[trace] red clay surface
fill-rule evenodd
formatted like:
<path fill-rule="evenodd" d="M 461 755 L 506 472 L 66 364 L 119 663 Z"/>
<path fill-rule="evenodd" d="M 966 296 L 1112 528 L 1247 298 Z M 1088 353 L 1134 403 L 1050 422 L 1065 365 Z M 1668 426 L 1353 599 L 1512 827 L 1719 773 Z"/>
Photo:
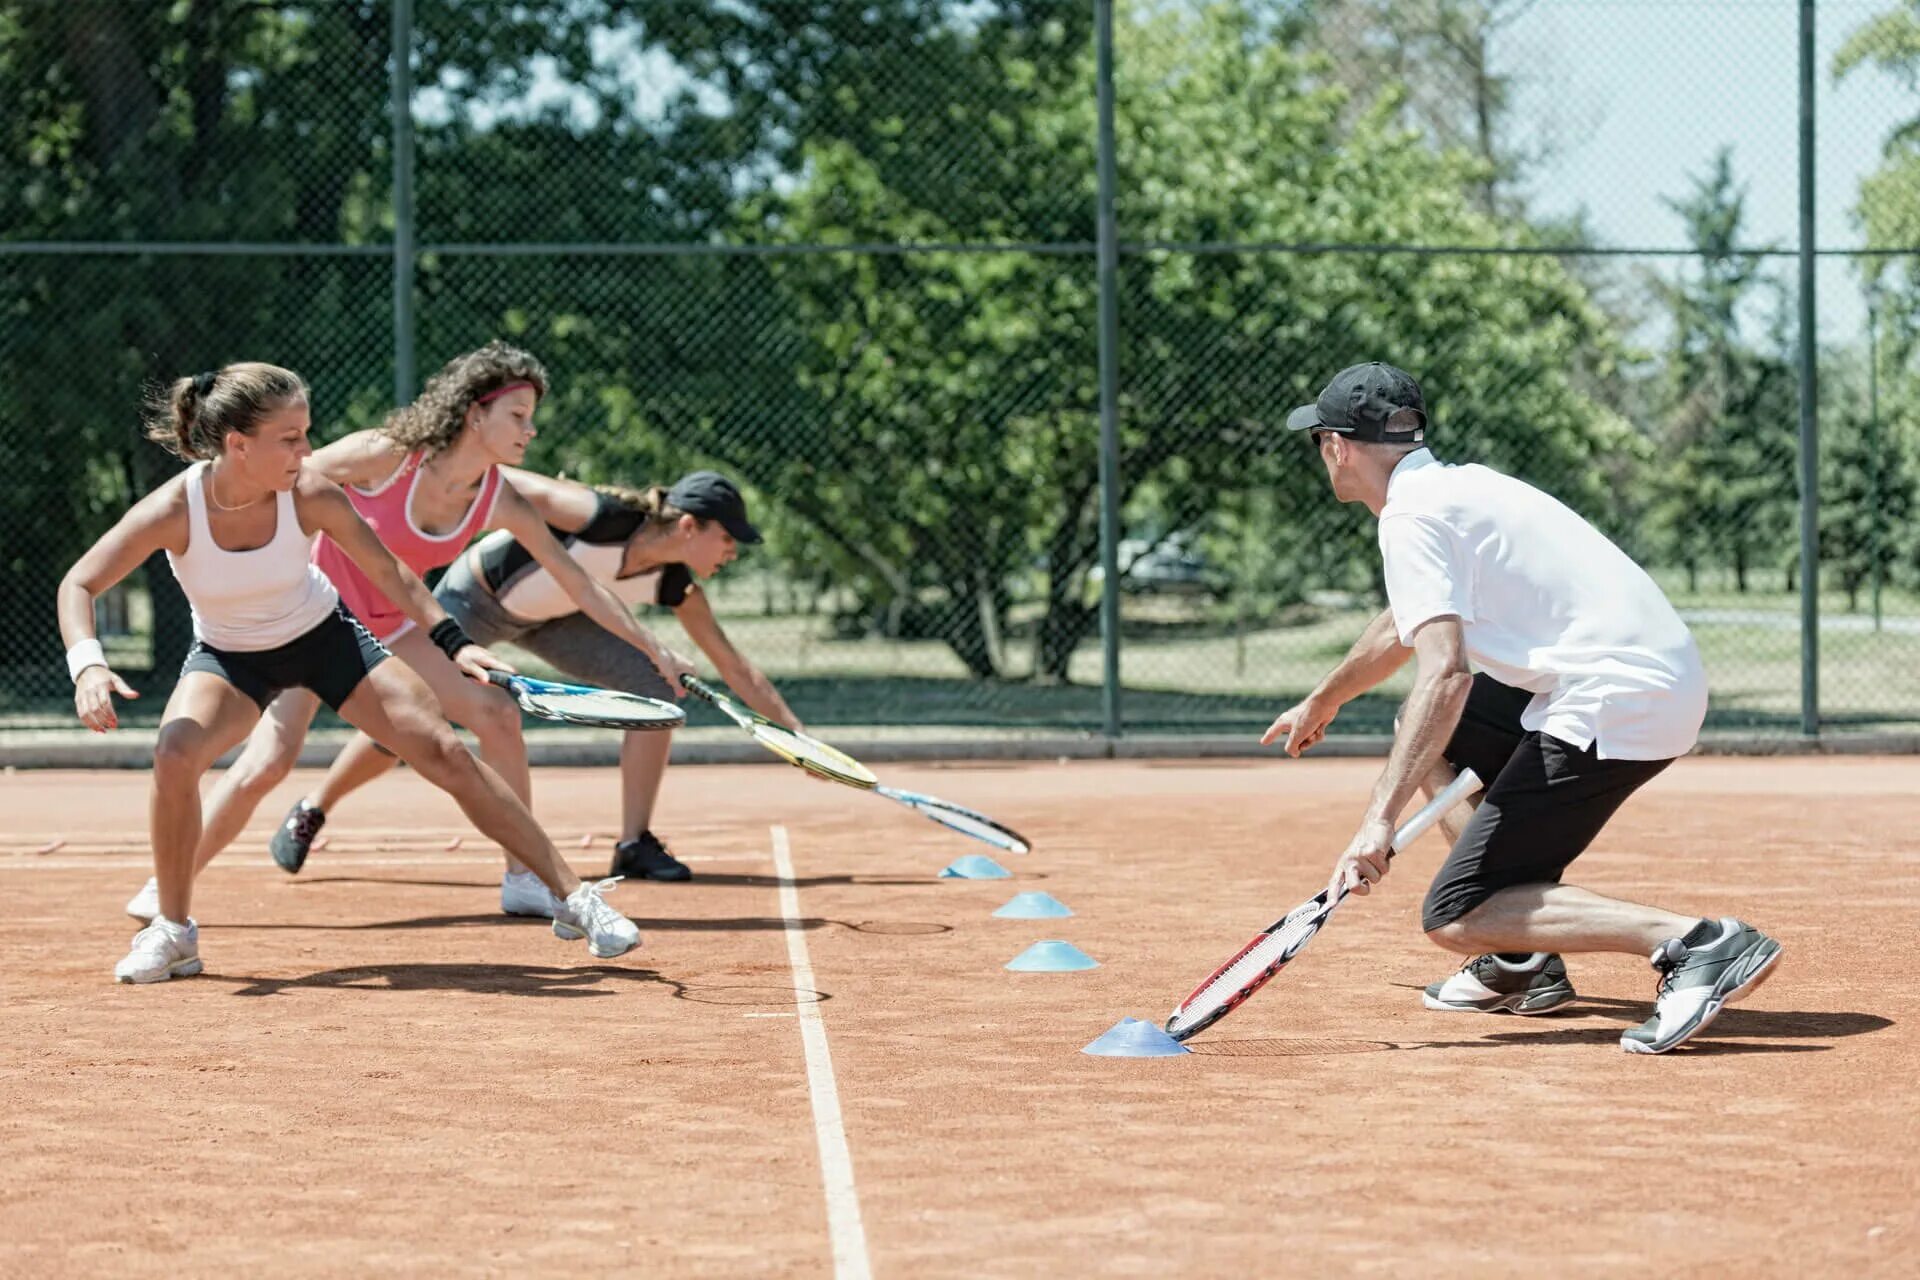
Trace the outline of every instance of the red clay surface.
<path fill-rule="evenodd" d="M 1417 989 L 1453 965 L 1418 932 L 1419 898 L 1442 850 L 1431 835 L 1403 859 L 1381 893 L 1349 903 L 1299 962 L 1177 1060 L 1105 1060 L 1077 1050 L 1126 1014 L 1155 1020 L 1251 932 L 1316 889 L 1348 836 L 1377 761 L 888 767 L 887 780 L 988 809 L 1036 840 L 1013 881 L 940 881 L 939 868 L 978 847 L 895 806 L 769 766 L 676 770 L 658 825 L 699 876 L 690 885 L 620 885 L 611 899 L 641 923 L 644 949 L 609 963 L 497 911 L 497 862 L 448 800 L 401 772 L 335 814 L 329 843 L 296 879 L 271 865 L 260 834 L 304 785 L 293 780 L 200 885 L 204 976 L 145 988 L 115 987 L 109 973 L 135 927 L 119 907 L 146 876 L 142 774 L 22 773 L 1 778 L 0 878 L 10 910 L 0 946 L 0 1274 L 15 1276 L 274 1274 L 833 1275 L 833 1250 L 768 827 L 786 827 L 874 1275 L 889 1276 L 1219 1275 L 1282 1268 L 1299 1275 L 1912 1275 L 1920 1244 L 1920 842 L 1915 760 L 1703 760 L 1684 761 L 1630 804 L 1571 878 L 1600 891 L 1759 923 L 1786 944 L 1778 976 L 1686 1050 L 1660 1059 L 1622 1054 L 1618 1031 L 1647 1015 L 1651 973 L 1637 957 L 1574 957 L 1581 1005 L 1541 1020 L 1426 1013 Z M 536 808 L 582 872 L 603 871 L 618 799 L 609 772 L 538 771 Z M 1044 937 L 1070 940 L 1102 962 L 1090 973 L 1010 974 L 1003 963 Z M 1027 888 L 1050 891 L 1078 913 L 1057 922 L 995 920 L 992 909 Z"/>

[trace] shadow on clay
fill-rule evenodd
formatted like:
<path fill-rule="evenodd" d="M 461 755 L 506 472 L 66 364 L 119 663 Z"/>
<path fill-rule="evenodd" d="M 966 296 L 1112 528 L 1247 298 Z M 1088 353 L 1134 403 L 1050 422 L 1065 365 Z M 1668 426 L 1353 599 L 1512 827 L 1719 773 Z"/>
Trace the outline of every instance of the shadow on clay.
<path fill-rule="evenodd" d="M 371 932 L 488 927 L 550 929 L 545 918 L 511 916 L 495 913 L 447 915 L 339 924 L 280 922 L 227 922 L 212 918 L 203 922 L 205 929 L 286 932 Z M 761 916 L 702 919 L 630 917 L 641 932 L 720 932 L 783 931 L 788 923 L 783 917 Z M 877 920 L 847 921 L 805 916 L 796 922 L 808 932 L 830 926 L 854 932 L 879 936 L 928 936 L 953 932 L 952 925 L 929 921 L 899 921 Z"/>
<path fill-rule="evenodd" d="M 1621 1025 L 1635 1025 L 1652 1015 L 1652 1003 L 1604 998 L 1584 998 L 1575 1006 L 1559 1013 L 1511 1021 L 1518 1029 L 1493 1031 L 1470 1039 L 1390 1042 L 1386 1041 L 1288 1038 L 1189 1041 L 1186 1047 L 1197 1056 L 1240 1057 L 1286 1057 L 1397 1051 L 1500 1048 L 1510 1046 L 1617 1045 Z M 1689 1056 L 1821 1052 L 1832 1046 L 1793 1042 L 1799 1040 L 1837 1038 L 1873 1033 L 1895 1025 L 1892 1020 L 1878 1015 L 1840 1011 L 1785 1011 L 1732 1008 L 1723 1012 L 1700 1038 L 1674 1052 Z M 1568 1025 L 1598 1017 L 1609 1020 L 1607 1025 Z"/>
<path fill-rule="evenodd" d="M 820 1004 L 833 998 L 830 993 L 790 986 L 690 983 L 665 976 L 655 970 L 600 964 L 574 968 L 503 963 L 400 963 L 343 967 L 285 979 L 207 973 L 194 980 L 236 985 L 235 996 L 260 997 L 301 990 L 346 990 L 368 992 L 458 991 L 473 994 L 569 999 L 615 996 L 637 987 L 664 987 L 672 998 L 702 1004 L 790 1009 L 799 1004 Z"/>
<path fill-rule="evenodd" d="M 662 985 L 680 989 L 684 985 L 651 969 L 595 965 L 571 968 L 504 963 L 396 963 L 342 967 L 286 979 L 205 973 L 194 980 L 236 984 L 235 996 L 271 996 L 294 990 L 351 990 L 377 992 L 457 991 L 479 994 L 571 998 L 617 995 L 617 988 L 639 985 Z"/>

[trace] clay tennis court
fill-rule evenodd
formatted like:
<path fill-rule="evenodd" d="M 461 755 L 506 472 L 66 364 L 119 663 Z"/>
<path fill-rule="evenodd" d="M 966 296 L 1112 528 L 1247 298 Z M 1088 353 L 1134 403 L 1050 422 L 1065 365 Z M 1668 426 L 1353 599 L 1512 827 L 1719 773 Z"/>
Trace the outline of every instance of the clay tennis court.
<path fill-rule="evenodd" d="M 1632 801 L 1579 866 L 1579 882 L 1611 894 L 1751 918 L 1787 946 L 1778 976 L 1685 1049 L 1657 1059 L 1621 1053 L 1618 1032 L 1649 1013 L 1652 971 L 1628 957 L 1574 957 L 1580 1005 L 1538 1020 L 1424 1012 L 1417 989 L 1452 967 L 1418 932 L 1418 903 L 1442 845 L 1428 835 L 1373 898 L 1352 901 L 1297 964 L 1178 1059 L 1100 1060 L 1077 1051 L 1126 1014 L 1158 1020 L 1211 966 L 1324 881 L 1377 770 L 1378 761 L 1095 763 L 883 768 L 886 780 L 989 809 L 1036 840 L 1012 881 L 938 880 L 940 868 L 977 847 L 895 806 L 767 765 L 678 770 L 658 825 L 698 875 L 685 885 L 621 884 L 610 899 L 641 924 L 644 948 L 610 963 L 497 912 L 498 861 L 445 798 L 402 771 L 355 798 L 297 879 L 265 857 L 264 830 L 311 778 L 290 781 L 199 886 L 205 976 L 137 989 L 109 980 L 133 924 L 120 907 L 147 874 L 141 773 L 19 773 L 0 780 L 9 818 L 0 851 L 9 920 L 0 942 L 0 1273 L 17 1276 L 249 1274 L 551 1274 L 875 1276 L 1214 1275 L 1280 1268 L 1299 1275 L 1911 1274 L 1920 1241 L 1920 998 L 1911 974 L 1920 928 L 1920 805 L 1910 760 L 1688 759 Z M 536 810 L 582 872 L 604 871 L 617 801 L 610 770 L 537 770 Z M 1102 963 L 1089 973 L 1011 974 L 1004 962 L 1042 938 L 1068 939 Z M 1065 921 L 998 920 L 990 914 L 1015 891 L 1049 891 L 1078 913 Z"/>

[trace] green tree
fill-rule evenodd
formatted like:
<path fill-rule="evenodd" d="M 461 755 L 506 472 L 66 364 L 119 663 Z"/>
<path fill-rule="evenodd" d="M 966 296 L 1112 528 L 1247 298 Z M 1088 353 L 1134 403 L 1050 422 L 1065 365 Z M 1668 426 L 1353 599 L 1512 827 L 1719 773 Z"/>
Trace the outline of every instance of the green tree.
<path fill-rule="evenodd" d="M 1700 567 L 1723 564 L 1734 568 L 1738 591 L 1748 590 L 1750 569 L 1792 556 L 1796 493 L 1796 385 L 1786 299 L 1763 272 L 1763 258 L 1741 248 L 1745 193 L 1734 178 L 1730 153 L 1723 149 L 1689 196 L 1667 203 L 1684 221 L 1689 240 L 1699 255 L 1697 276 L 1654 286 L 1668 308 L 1671 334 L 1664 370 L 1665 389 L 1658 457 L 1650 479 L 1654 516 L 1668 559 L 1686 567 L 1693 587 Z M 1743 330 L 1764 324 L 1764 344 L 1750 343 Z"/>
<path fill-rule="evenodd" d="M 1892 131 L 1884 143 L 1881 165 L 1862 181 L 1856 212 L 1869 249 L 1911 251 L 1861 259 L 1860 266 L 1878 329 L 1874 352 L 1880 412 L 1875 423 L 1881 461 L 1891 473 L 1880 478 L 1895 493 L 1905 493 L 1906 475 L 1920 437 L 1920 374 L 1916 374 L 1916 352 L 1920 350 L 1920 247 L 1920 6 L 1908 1 L 1859 25 L 1844 41 L 1832 64 L 1836 78 L 1846 78 L 1872 68 L 1893 78 L 1908 94 L 1915 113 Z M 1909 582 L 1920 576 L 1920 546 L 1907 539 L 1902 561 Z M 1897 528 L 1890 509 L 1881 528 Z M 1857 413 L 1849 418 L 1850 428 L 1863 425 Z"/>
<path fill-rule="evenodd" d="M 1088 581 L 1096 546 L 1091 7 L 1078 0 L 869 4 L 502 2 L 419 7 L 420 365 L 501 333 L 546 357 L 557 381 L 539 445 L 544 463 L 585 477 L 643 481 L 699 461 L 730 467 L 774 505 L 796 571 L 835 582 L 890 632 L 939 635 L 975 674 L 1063 676 L 1094 620 Z M 34 601 L 123 496 L 165 473 L 134 441 L 129 412 L 141 379 L 266 354 L 311 374 L 322 424 L 366 422 L 388 399 L 385 5 L 184 0 L 166 7 L 79 0 L 0 17 L 0 84 L 22 107 L 0 124 L 0 210 L 11 238 L 287 240 L 369 249 L 366 258 L 9 258 L 0 278 L 8 341 L 0 360 L 0 433 L 19 505 L 56 504 L 43 545 L 16 549 L 4 589 Z M 1425 374 L 1449 449 L 1518 469 L 1617 524 L 1615 497 L 1592 463 L 1629 453 L 1633 434 L 1588 394 L 1614 349 L 1584 290 L 1549 258 L 1132 250 L 1124 262 L 1123 496 L 1131 529 L 1160 538 L 1229 530 L 1279 549 L 1262 575 L 1279 597 L 1364 562 L 1364 523 L 1334 510 L 1277 419 L 1344 362 L 1386 356 Z M 1121 21 L 1122 235 L 1137 242 L 1501 243 L 1533 236 L 1525 223 L 1475 208 L 1479 161 L 1405 125 L 1394 90 L 1357 98 L 1300 40 L 1297 5 L 1246 3 L 1192 13 L 1141 3 Z M 688 252 L 469 254 L 470 241 L 674 242 Z M 566 92 L 532 106 L 534 55 Z M 644 54 L 645 85 L 607 43 L 622 38 Z M 964 249 L 865 252 L 874 244 L 963 244 Z M 1222 503 L 1256 485 L 1261 502 Z M 27 424 L 74 424 L 59 438 Z M 1031 612 L 1031 655 L 1016 652 Z"/>
<path fill-rule="evenodd" d="M 1608 359 L 1609 342 L 1579 286 L 1548 259 L 1168 251 L 1132 254 L 1123 265 L 1122 495 L 1131 529 L 1171 535 L 1206 523 L 1224 495 L 1258 479 L 1278 486 L 1280 520 L 1262 536 L 1297 544 L 1336 519 L 1347 549 L 1363 546 L 1361 523 L 1327 515 L 1321 485 L 1302 452 L 1279 454 L 1278 418 L 1343 363 L 1386 353 L 1427 373 L 1440 420 L 1471 425 L 1470 452 L 1543 477 L 1605 517 L 1609 497 L 1584 462 L 1629 440 L 1627 427 L 1573 389 L 1577 365 Z M 978 674 L 1004 672 L 990 633 L 1003 628 L 1007 576 L 1031 557 L 1046 567 L 1032 670 L 1058 680 L 1093 621 L 1086 581 L 1096 556 L 1094 285 L 1085 259 L 1023 254 L 890 256 L 847 266 L 813 257 L 782 260 L 775 275 L 800 306 L 814 349 L 805 379 L 852 408 L 835 432 L 858 444 L 833 482 L 862 497 L 837 509 L 898 572 L 944 605 L 950 641 Z M 1484 245 L 1528 230 L 1475 212 L 1468 191 L 1474 164 L 1395 124 L 1393 102 L 1357 112 L 1322 60 L 1279 44 L 1256 6 L 1218 6 L 1192 16 L 1143 5 L 1126 11 L 1120 32 L 1121 235 L 1131 242 L 1397 243 L 1437 238 Z M 843 227 L 880 228 L 889 241 L 963 239 L 943 206 L 927 204 L 850 141 L 816 144 L 781 225 L 797 241 L 835 237 Z M 1081 78 L 1031 96 L 1001 93 L 994 109 L 1023 108 L 996 209 L 1019 212 L 1021 191 L 1039 192 L 1026 225 L 998 224 L 1021 239 L 1044 232 L 1063 180 L 1090 198 L 1091 58 L 1072 50 Z M 1000 48 L 980 78 L 1003 85 L 1048 87 Z M 915 175 L 940 168 L 939 154 L 894 168 Z M 907 127 L 887 148 L 911 146 L 917 134 Z M 1043 192 L 1026 175 L 1060 175 Z"/>
<path fill-rule="evenodd" d="M 1872 385 L 1864 361 L 1831 362 L 1821 373 L 1827 399 L 1841 406 L 1823 417 L 1821 460 L 1822 484 L 1820 515 L 1822 562 L 1833 570 L 1851 611 L 1858 611 L 1860 592 L 1876 581 L 1884 584 L 1900 578 L 1915 548 L 1912 526 L 1920 484 L 1916 479 L 1910 439 L 1888 411 L 1894 407 Z"/>
<path fill-rule="evenodd" d="M 0 229 L 5 240 L 292 242 L 350 249 L 348 256 L 98 254 L 0 257 L 0 481 L 13 521 L 5 540 L 0 609 L 13 618 L 47 618 L 57 577 L 127 499 L 171 474 L 175 462 L 138 437 L 135 414 L 144 384 L 239 358 L 271 358 L 299 369 L 314 383 L 316 420 L 323 425 L 376 412 L 392 385 L 385 258 L 350 256 L 353 247 L 374 247 L 389 236 L 388 6 L 369 0 L 264 5 L 245 0 L 183 0 L 165 5 L 103 0 L 30 0 L 0 13 L 0 91 L 10 108 L 0 126 Z M 462 6 L 464 27 L 420 46 L 417 73 L 444 94 L 453 116 L 510 91 L 536 52 L 564 68 L 588 68 L 591 35 L 611 6 L 581 1 L 547 14 L 508 4 Z M 168 680 L 187 640 L 184 603 L 159 556 L 146 567 L 155 602 L 156 673 Z M 13 647 L 21 678 L 58 688 L 57 637 L 50 625 L 28 627 Z"/>

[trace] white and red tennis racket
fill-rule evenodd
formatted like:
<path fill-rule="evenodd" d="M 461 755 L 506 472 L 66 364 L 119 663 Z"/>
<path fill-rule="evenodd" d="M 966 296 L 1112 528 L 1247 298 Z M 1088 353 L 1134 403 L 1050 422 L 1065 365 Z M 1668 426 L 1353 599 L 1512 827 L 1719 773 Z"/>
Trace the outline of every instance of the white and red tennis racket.
<path fill-rule="evenodd" d="M 1169 1016 L 1164 1028 L 1174 1040 L 1183 1040 L 1210 1026 L 1238 1007 L 1271 979 L 1302 950 L 1351 891 L 1345 886 L 1330 883 L 1326 889 L 1271 924 L 1197 987 Z M 1481 787 L 1481 781 L 1472 769 L 1462 769 L 1457 778 L 1403 823 L 1394 834 L 1389 856 L 1409 845 L 1464 798 Z"/>

